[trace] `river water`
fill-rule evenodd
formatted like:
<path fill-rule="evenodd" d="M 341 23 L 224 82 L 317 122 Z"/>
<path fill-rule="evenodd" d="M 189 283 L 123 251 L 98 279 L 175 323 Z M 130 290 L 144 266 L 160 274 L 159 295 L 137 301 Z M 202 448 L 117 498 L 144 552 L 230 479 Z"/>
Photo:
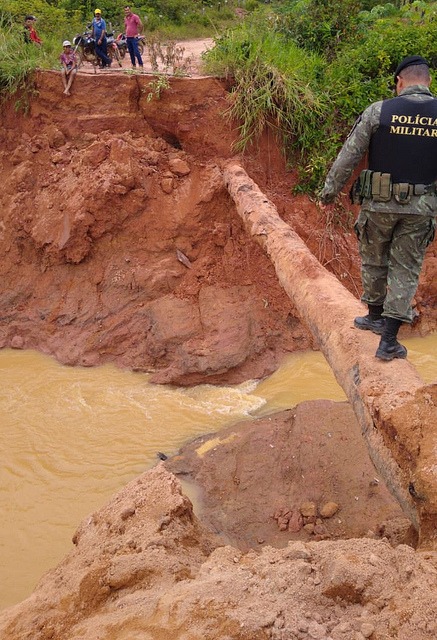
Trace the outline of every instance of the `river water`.
<path fill-rule="evenodd" d="M 290 355 L 276 373 L 260 383 L 253 381 L 230 387 L 201 386 L 185 389 L 149 384 L 148 375 L 120 370 L 114 367 L 80 368 L 65 367 L 48 357 L 32 351 L 2 350 L 0 354 L 0 447 L 2 462 L 0 470 L 0 568 L 0 608 L 16 603 L 28 596 L 43 573 L 55 566 L 72 547 L 71 538 L 80 521 L 129 481 L 155 464 L 157 451 L 172 456 L 184 442 L 203 434 L 214 432 L 243 420 L 291 407 L 304 400 L 321 399 L 346 400 L 323 356 L 318 351 Z M 409 358 L 427 382 L 437 381 L 437 335 L 403 341 L 409 349 Z"/>

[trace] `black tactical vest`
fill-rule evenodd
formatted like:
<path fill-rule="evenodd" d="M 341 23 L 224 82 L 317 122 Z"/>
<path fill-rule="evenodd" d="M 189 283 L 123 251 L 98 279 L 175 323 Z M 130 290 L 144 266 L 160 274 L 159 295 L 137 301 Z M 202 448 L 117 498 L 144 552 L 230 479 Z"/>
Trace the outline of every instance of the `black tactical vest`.
<path fill-rule="evenodd" d="M 406 182 L 412 184 L 429 184 L 437 180 L 437 99 L 419 101 L 401 96 L 383 101 L 379 128 L 372 136 L 369 151 L 369 169 L 391 174 L 393 183 Z"/>

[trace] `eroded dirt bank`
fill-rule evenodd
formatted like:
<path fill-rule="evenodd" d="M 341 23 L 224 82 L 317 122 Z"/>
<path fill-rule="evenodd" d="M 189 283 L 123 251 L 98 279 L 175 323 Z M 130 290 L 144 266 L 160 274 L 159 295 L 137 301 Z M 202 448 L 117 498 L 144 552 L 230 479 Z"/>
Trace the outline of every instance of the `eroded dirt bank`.
<path fill-rule="evenodd" d="M 226 85 L 214 79 L 172 79 L 171 88 L 149 101 L 151 76 L 79 75 L 73 97 L 63 100 L 58 73 L 48 72 L 36 75 L 35 94 L 28 95 L 28 115 L 16 111 L 12 102 L 3 109 L 0 160 L 3 253 L 0 332 L 0 346 L 40 349 L 69 364 L 94 365 L 108 361 L 142 370 L 155 371 L 154 381 L 187 384 L 202 382 L 237 382 L 271 372 L 282 353 L 312 346 L 311 338 L 279 284 L 268 259 L 244 231 L 222 182 L 220 164 L 231 156 L 235 132 L 222 115 L 228 96 Z M 356 244 L 350 229 L 325 225 L 314 204 L 303 197 L 291 198 L 293 172 L 287 172 L 274 141 L 266 136 L 259 148 L 242 159 L 245 167 L 315 254 L 331 267 L 349 289 L 359 294 Z M 422 314 L 421 331 L 435 326 L 435 253 L 430 250 L 418 299 Z"/>
<path fill-rule="evenodd" d="M 226 105 L 227 87 L 215 79 L 175 80 L 161 98 L 148 101 L 148 77 L 78 76 L 75 94 L 68 102 L 62 99 L 59 74 L 46 73 L 36 76 L 36 94 L 30 98 L 28 117 L 16 112 L 12 103 L 3 109 L 0 139 L 2 274 L 0 346 L 40 349 L 69 364 L 92 365 L 110 361 L 122 366 L 154 371 L 154 381 L 184 384 L 237 382 L 271 372 L 282 353 L 315 345 L 280 286 L 267 257 L 242 228 L 221 178 L 221 162 L 232 156 L 233 131 L 220 114 Z M 349 429 L 357 429 L 349 408 L 321 405 L 300 406 L 296 412 L 241 429 L 237 437 L 198 460 L 195 445 L 172 463 L 174 471 L 192 477 L 205 491 L 211 511 L 203 510 L 201 525 L 174 477 L 161 466 L 134 481 L 80 526 L 74 540 L 76 547 L 58 568 L 46 575 L 31 598 L 0 616 L 0 636 L 6 640 L 127 639 L 290 640 L 430 639 L 436 637 L 437 579 L 433 556 L 413 552 L 414 534 L 353 440 L 348 441 Z M 326 224 L 308 198 L 290 196 L 294 173 L 286 171 L 273 139 L 266 137 L 259 148 L 240 161 L 318 258 L 355 294 L 359 294 L 358 258 L 350 224 Z M 436 327 L 436 244 L 429 249 L 416 302 L 421 318 L 415 330 L 425 332 Z M 330 502 L 339 505 L 338 519 L 304 515 L 298 511 L 305 501 L 319 509 Z M 233 543 L 228 547 L 204 523 Z M 364 536 L 368 539 L 339 541 L 338 537 Z"/>
<path fill-rule="evenodd" d="M 299 321 L 262 251 L 249 241 L 237 218 L 222 182 L 219 159 L 229 156 L 233 135 L 220 114 L 226 105 L 226 88 L 215 79 L 176 81 L 160 100 L 147 102 L 147 80 L 143 77 L 101 77 L 85 76 L 78 78 L 78 92 L 71 100 L 59 102 L 59 75 L 47 73 L 36 77 L 37 98 L 31 100 L 29 117 L 16 115 L 11 104 L 3 119 L 1 164 L 4 259 L 1 268 L 4 287 L 1 297 L 0 345 L 18 348 L 36 348 L 56 356 L 62 363 L 92 365 L 108 361 L 141 370 L 156 371 L 153 381 L 191 384 L 206 380 L 234 382 L 264 375 L 273 369 L 277 354 L 311 345 L 310 337 Z"/>
<path fill-rule="evenodd" d="M 165 462 L 165 466 L 179 477 L 202 489 L 198 512 L 200 519 L 211 529 L 224 535 L 229 542 L 246 551 L 264 544 L 282 547 L 290 540 L 302 541 L 359 537 L 392 537 L 394 543 L 416 544 L 416 533 L 387 489 L 372 464 L 350 404 L 319 400 L 301 403 L 294 409 L 223 430 L 219 433 L 201 437 L 183 447 L 179 454 Z"/>

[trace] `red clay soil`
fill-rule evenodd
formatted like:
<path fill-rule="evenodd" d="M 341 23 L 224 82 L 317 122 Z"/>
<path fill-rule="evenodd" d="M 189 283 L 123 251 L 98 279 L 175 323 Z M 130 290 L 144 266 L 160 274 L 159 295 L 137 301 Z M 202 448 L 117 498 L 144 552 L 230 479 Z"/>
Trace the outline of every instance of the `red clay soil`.
<path fill-rule="evenodd" d="M 33 93 L 21 97 L 29 112 L 16 111 L 13 100 L 2 109 L 0 134 L 1 230 L 2 237 L 0 347 L 36 348 L 67 364 L 92 366 L 106 362 L 153 373 L 155 382 L 185 384 L 238 382 L 273 372 L 284 353 L 316 346 L 278 282 L 269 259 L 245 231 L 221 178 L 222 163 L 233 156 L 232 145 L 236 132 L 223 117 L 230 96 L 226 83 L 212 78 L 172 79 L 170 88 L 148 101 L 150 75 L 78 74 L 72 97 L 64 98 L 58 72 L 37 73 Z M 175 478 L 162 464 L 129 484 L 104 507 L 83 522 L 73 538 L 74 548 L 58 568 L 46 574 L 29 600 L 0 614 L 0 637 L 5 640 L 318 640 L 432 640 L 437 634 L 437 579 L 435 555 L 414 552 L 415 534 L 370 464 L 353 413 L 348 404 L 318 402 L 301 405 L 292 411 L 235 427 L 228 432 L 193 443 L 167 464 L 172 471 L 193 481 L 200 492 L 197 517 Z M 336 220 L 326 221 L 308 197 L 291 195 L 296 176 L 288 170 L 273 138 L 269 135 L 239 161 L 310 249 L 355 295 L 359 295 L 359 261 L 348 207 Z M 435 242 L 428 251 L 416 303 L 420 316 L 414 331 L 425 333 L 436 327 L 437 257 Z"/>
<path fill-rule="evenodd" d="M 190 384 L 201 382 L 237 382 L 273 371 L 282 353 L 311 346 L 311 339 L 281 287 L 264 252 L 246 237 L 221 178 L 220 161 L 232 155 L 233 133 L 222 116 L 228 95 L 224 84 L 212 78 L 175 80 L 159 101 L 146 101 L 146 90 L 151 78 L 109 75 L 77 77 L 76 92 L 68 101 L 60 99 L 59 74 L 39 73 L 36 78 L 37 97 L 31 99 L 29 116 L 15 112 L 13 102 L 5 109 L 1 139 L 0 173 L 2 180 L 3 241 L 6 249 L 0 270 L 5 287 L 1 294 L 0 346 L 39 349 L 68 364 L 93 365 L 109 362 L 143 371 L 155 371 L 154 381 Z M 287 194 L 286 171 L 271 174 L 271 184 Z M 269 154 L 281 162 L 272 140 Z M 257 174 L 265 172 L 260 164 Z"/>
<path fill-rule="evenodd" d="M 22 96 L 21 104 L 28 102 L 28 113 L 16 111 L 14 99 L 3 108 L 0 160 L 3 253 L 0 331 L 0 347 L 37 348 L 67 364 L 88 366 L 109 362 L 143 371 L 154 371 L 155 382 L 194 384 L 201 382 L 233 383 L 272 372 L 283 353 L 316 346 L 281 287 L 267 258 L 244 230 L 221 178 L 220 164 L 231 156 L 235 132 L 223 116 L 229 96 L 225 83 L 215 79 L 173 79 L 160 98 L 148 99 L 152 77 L 110 74 L 78 75 L 72 97 L 63 96 L 58 72 L 37 73 L 33 93 Z M 259 147 L 240 160 L 245 168 L 311 250 L 357 296 L 359 292 L 359 262 L 349 212 L 336 224 L 326 221 L 308 197 L 291 195 L 296 176 L 287 170 L 273 138 L 266 134 Z M 421 316 L 417 331 L 427 332 L 436 325 L 436 262 L 435 243 L 428 252 L 416 304 Z"/>

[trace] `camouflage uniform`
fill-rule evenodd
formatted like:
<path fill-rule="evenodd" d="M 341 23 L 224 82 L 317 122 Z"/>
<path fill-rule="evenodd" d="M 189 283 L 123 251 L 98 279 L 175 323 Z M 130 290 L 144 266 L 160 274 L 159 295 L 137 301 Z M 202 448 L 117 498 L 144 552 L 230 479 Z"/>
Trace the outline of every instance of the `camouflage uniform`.
<path fill-rule="evenodd" d="M 412 195 L 409 203 L 399 203 L 393 198 L 387 202 L 376 202 L 371 198 L 364 198 L 355 227 L 358 236 L 360 253 L 362 261 L 363 303 L 374 305 L 384 305 L 384 315 L 406 322 L 411 322 L 413 317 L 411 302 L 417 288 L 419 276 L 426 249 L 434 237 L 435 219 L 437 212 L 437 195 L 433 192 L 418 196 Z M 369 148 L 371 138 L 379 126 L 383 101 L 379 101 L 369 106 L 358 119 L 327 176 L 320 198 L 321 202 L 325 204 L 331 203 L 350 177 L 353 171 Z M 406 87 L 400 94 L 418 102 L 434 99 L 428 88 L 421 85 Z"/>

